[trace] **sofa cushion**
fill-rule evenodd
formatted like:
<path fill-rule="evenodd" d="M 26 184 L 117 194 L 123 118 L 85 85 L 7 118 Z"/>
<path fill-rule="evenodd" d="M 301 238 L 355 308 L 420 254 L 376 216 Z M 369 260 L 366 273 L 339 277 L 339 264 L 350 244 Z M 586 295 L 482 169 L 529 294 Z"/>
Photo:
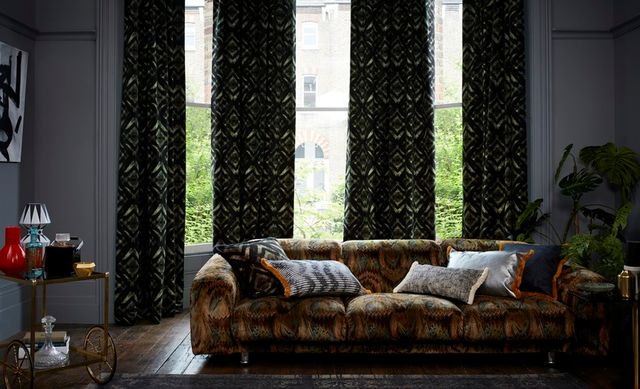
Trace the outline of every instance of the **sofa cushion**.
<path fill-rule="evenodd" d="M 533 250 L 534 254 L 526 263 L 520 290 L 524 296 L 528 295 L 541 294 L 557 299 L 557 280 L 567 259 L 561 255 L 561 245 L 549 245 L 514 243 L 500 243 L 500 249 L 504 251 L 524 251 Z"/>
<path fill-rule="evenodd" d="M 270 260 L 263 258 L 261 262 L 262 266 L 274 275 L 281 283 L 284 288 L 284 297 L 329 296 L 338 296 L 359 295 L 367 292 L 351 272 L 348 267 L 338 261 L 328 260 L 288 260 L 284 261 Z"/>
<path fill-rule="evenodd" d="M 392 292 L 393 288 L 404 278 L 413 262 L 417 261 L 418 263 L 436 265 L 438 260 L 439 247 L 436 242 L 429 240 L 368 240 L 366 241 L 347 241 L 342 244 L 342 253 L 345 263 L 360 282 L 363 287 L 373 292 Z"/>
<path fill-rule="evenodd" d="M 350 300 L 347 306 L 348 340 L 353 341 L 381 341 L 398 340 L 402 341 L 453 340 L 461 338 L 462 334 L 462 315 L 460 309 L 454 304 L 447 300 L 432 296 L 412 294 L 382 293 L 358 296 Z"/>
<path fill-rule="evenodd" d="M 473 251 L 459 252 L 450 247 L 449 263 L 447 268 L 458 268 L 482 270 L 489 267 L 489 275 L 478 291 L 479 294 L 520 298 L 521 294 L 519 288 L 522 278 L 527 260 L 533 255 L 533 250 L 527 253 L 496 251 L 483 251 L 479 252 Z"/>
<path fill-rule="evenodd" d="M 346 340 L 345 307 L 341 299 L 337 297 L 312 297 L 297 299 L 288 299 L 276 296 L 254 299 L 246 299 L 239 302 L 235 308 L 233 315 L 232 332 L 235 339 L 241 342 L 282 340 L 287 341 L 317 341 L 330 342 Z"/>
<path fill-rule="evenodd" d="M 241 292 L 244 296 L 255 297 L 261 297 L 271 295 L 283 295 L 283 289 L 279 281 L 267 270 L 262 267 L 260 263 L 261 258 L 280 260 L 289 260 L 279 243 L 275 238 L 265 238 L 263 239 L 255 239 L 240 243 L 223 245 L 224 244 L 218 244 L 213 247 L 214 254 L 219 254 L 227 260 L 231 265 L 240 285 Z"/>
<path fill-rule="evenodd" d="M 520 300 L 516 300 L 508 297 L 502 297 L 478 295 L 473 305 L 461 305 L 463 316 L 465 340 L 474 341 L 506 341 L 529 340 L 563 340 L 573 336 L 573 316 L 565 305 L 556 301 L 540 297 L 526 297 Z"/>
<path fill-rule="evenodd" d="M 436 295 L 461 301 L 468 304 L 472 304 L 477 290 L 483 283 L 486 279 L 489 271 L 487 267 L 483 270 L 467 269 L 453 269 L 440 266 L 422 265 L 414 262 L 405 278 L 401 282 L 393 291 L 395 293 L 404 293 L 427 294 Z"/>

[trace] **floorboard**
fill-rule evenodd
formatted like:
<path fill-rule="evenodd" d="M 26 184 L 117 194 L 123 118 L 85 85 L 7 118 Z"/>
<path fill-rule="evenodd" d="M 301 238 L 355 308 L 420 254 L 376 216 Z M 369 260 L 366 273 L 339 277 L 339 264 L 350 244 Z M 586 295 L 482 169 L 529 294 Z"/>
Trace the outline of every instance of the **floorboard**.
<path fill-rule="evenodd" d="M 252 354 L 250 365 L 239 365 L 239 355 L 223 356 L 210 356 L 194 355 L 191 351 L 189 328 L 189 313 L 185 311 L 175 317 L 163 319 L 159 325 L 144 323 L 133 326 L 113 326 L 109 329 L 118 350 L 118 362 L 117 373 L 140 374 L 250 374 L 371 375 L 405 374 L 409 375 L 432 374 L 530 374 L 550 372 L 570 372 L 596 388 L 610 388 L 629 387 L 631 382 L 631 363 L 627 361 L 614 361 L 606 358 L 568 357 L 561 354 L 557 366 L 549 367 L 543 364 L 543 355 L 536 354 L 458 355 L 454 354 L 410 355 L 352 354 L 322 355 L 304 354 L 300 355 L 284 354 Z M 92 381 L 84 368 L 75 368 L 56 373 L 39 376 L 36 381 L 36 388 L 74 388 L 86 386 Z M 85 333 L 91 326 L 61 325 L 56 329 L 64 329 L 70 333 L 73 344 L 81 346 Z"/>

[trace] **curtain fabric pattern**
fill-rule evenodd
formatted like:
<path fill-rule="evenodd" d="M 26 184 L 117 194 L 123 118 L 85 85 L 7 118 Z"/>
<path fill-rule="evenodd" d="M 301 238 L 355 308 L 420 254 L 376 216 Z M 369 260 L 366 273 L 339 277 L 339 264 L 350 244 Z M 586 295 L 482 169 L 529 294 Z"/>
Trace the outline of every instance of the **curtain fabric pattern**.
<path fill-rule="evenodd" d="M 349 118 L 344 233 L 344 240 L 434 238 L 435 170 L 434 113 L 434 0 L 408 0 L 396 2 L 385 0 L 353 0 L 351 8 L 351 56 Z"/>
<path fill-rule="evenodd" d="M 504 239 L 510 234 L 517 218 L 528 202 L 527 177 L 527 152 L 525 112 L 525 62 L 523 0 L 464 0 L 463 7 L 463 190 L 464 195 L 463 216 L 463 237 Z"/>
<path fill-rule="evenodd" d="M 182 310 L 183 289 L 185 196 L 185 89 L 184 66 L 184 0 L 127 0 L 125 12 L 125 45 L 124 54 L 117 215 L 115 314 L 116 321 L 123 324 L 134 324 L 139 318 L 158 323 L 163 316 L 171 315 Z"/>
<path fill-rule="evenodd" d="M 214 24 L 212 78 L 212 146 L 213 172 L 213 243 L 230 243 L 270 236 L 284 238 L 293 236 L 293 216 L 295 127 L 295 0 L 290 0 L 215 0 L 214 5 Z"/>

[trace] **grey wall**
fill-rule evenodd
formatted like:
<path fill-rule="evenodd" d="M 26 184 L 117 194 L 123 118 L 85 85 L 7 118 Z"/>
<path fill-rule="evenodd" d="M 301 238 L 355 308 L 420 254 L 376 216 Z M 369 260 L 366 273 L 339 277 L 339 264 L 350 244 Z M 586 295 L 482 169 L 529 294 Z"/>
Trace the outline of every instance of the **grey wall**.
<path fill-rule="evenodd" d="M 614 41 L 615 75 L 615 134 L 617 142 L 640 152 L 640 124 L 638 114 L 638 106 L 640 99 L 640 1 L 630 0 L 615 0 L 614 15 L 615 24 L 613 30 Z M 627 232 L 627 238 L 631 240 L 640 240 L 640 194 L 636 194 L 634 209 Z"/>
<path fill-rule="evenodd" d="M 615 140 L 615 94 L 614 71 L 614 44 L 610 30 L 613 19 L 613 2 L 606 0 L 553 0 L 552 5 L 552 50 L 551 55 L 552 76 L 551 85 L 553 140 L 553 169 L 557 166 L 565 146 L 572 143 L 576 152 L 584 146 L 598 145 Z M 555 184 L 555 197 L 552 210 L 552 221 L 557 228 L 563 228 L 566 222 L 571 204 L 569 200 L 560 194 Z M 615 200 L 610 192 L 604 189 L 586 198 L 585 202 L 602 202 L 610 204 Z"/>
<path fill-rule="evenodd" d="M 5 2 L 0 10 L 0 41 L 25 51 L 29 54 L 26 90 L 26 102 L 23 123 L 23 141 L 21 163 L 0 163 L 0 229 L 0 244 L 4 246 L 4 226 L 17 225 L 19 215 L 25 202 L 30 201 L 33 190 L 33 180 L 32 175 L 34 164 L 33 141 L 35 137 L 35 117 L 34 113 L 35 79 L 35 66 L 37 59 L 34 48 L 36 34 L 33 28 L 35 3 L 31 0 L 12 2 Z M 22 329 L 25 323 L 23 313 L 22 306 L 27 297 L 26 292 L 15 284 L 10 282 L 0 281 L 0 339 L 16 333 Z"/>

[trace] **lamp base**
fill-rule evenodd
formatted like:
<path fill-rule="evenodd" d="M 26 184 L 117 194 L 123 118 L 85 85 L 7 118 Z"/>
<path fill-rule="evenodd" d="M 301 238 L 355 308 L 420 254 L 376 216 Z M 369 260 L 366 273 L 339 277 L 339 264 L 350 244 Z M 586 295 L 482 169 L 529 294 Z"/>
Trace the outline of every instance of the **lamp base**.
<path fill-rule="evenodd" d="M 42 229 L 38 229 L 38 242 L 43 244 L 45 247 L 50 245 L 51 242 L 50 239 L 45 236 Z M 23 248 L 25 248 L 27 244 L 31 241 L 31 238 L 29 234 L 27 234 L 22 238 L 20 242 Z"/>

